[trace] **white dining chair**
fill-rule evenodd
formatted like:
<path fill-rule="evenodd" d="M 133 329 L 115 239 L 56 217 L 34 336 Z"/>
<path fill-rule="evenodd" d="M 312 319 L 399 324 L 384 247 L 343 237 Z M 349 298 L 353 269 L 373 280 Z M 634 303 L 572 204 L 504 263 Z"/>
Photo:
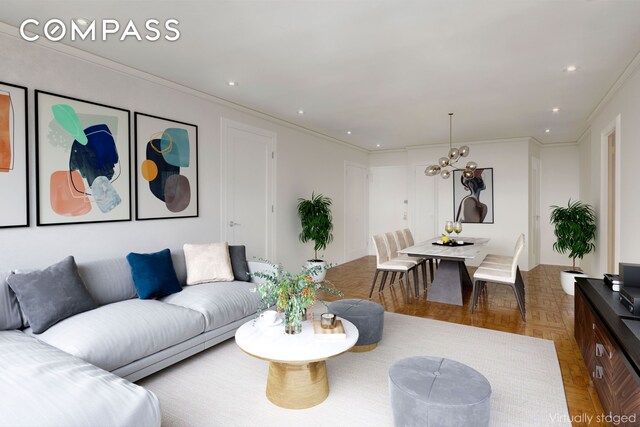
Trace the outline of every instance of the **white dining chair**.
<path fill-rule="evenodd" d="M 487 254 L 482 262 L 484 262 L 502 265 L 511 265 L 513 261 L 513 256 L 509 255 L 505 255 Z M 525 236 L 521 233 L 518 237 L 515 244 L 514 253 L 521 251 L 524 247 Z"/>
<path fill-rule="evenodd" d="M 518 266 L 518 259 L 524 248 L 524 235 L 521 235 L 518 239 L 515 252 L 509 265 L 503 262 L 509 258 L 492 258 L 498 262 L 489 260 L 483 261 L 473 275 L 474 280 L 472 294 L 471 312 L 473 313 L 478 302 L 479 295 L 485 287 L 487 282 L 512 286 L 523 321 L 526 322 L 525 289 L 524 282 Z"/>
<path fill-rule="evenodd" d="M 412 263 L 415 267 L 422 266 L 423 276 L 423 281 L 425 284 L 425 291 L 426 289 L 426 273 L 425 260 L 417 257 L 411 257 L 408 255 L 398 253 L 398 243 L 394 232 L 388 232 L 384 234 L 385 242 L 387 245 L 389 257 L 390 261 L 400 261 Z M 419 295 L 418 270 L 414 268 L 414 286 L 415 296 L 418 297 Z M 394 280 L 394 275 L 392 275 L 391 282 L 392 284 Z"/>
<path fill-rule="evenodd" d="M 396 235 L 402 235 L 407 246 L 405 247 L 413 246 L 415 243 L 412 234 L 411 230 L 408 228 L 404 228 L 406 229 L 396 231 Z M 434 277 L 434 258 L 430 257 L 425 257 L 424 259 L 428 260 L 429 264 L 429 272 L 432 281 Z M 424 283 L 425 291 L 427 287 L 427 281 L 425 278 Z M 437 268 L 437 260 L 435 260 L 435 264 Z"/>
<path fill-rule="evenodd" d="M 372 283 L 369 298 L 372 296 L 379 273 L 383 273 L 380 285 L 379 286 L 379 293 L 383 290 L 389 272 L 394 273 L 401 273 L 400 279 L 402 282 L 402 276 L 406 276 L 406 284 L 407 292 L 406 299 L 408 303 L 410 299 L 409 291 L 410 285 L 409 271 L 414 270 L 415 272 L 416 265 L 415 263 L 400 261 L 391 261 L 389 257 L 387 246 L 382 235 L 374 235 L 372 237 L 376 253 L 376 269 Z"/>

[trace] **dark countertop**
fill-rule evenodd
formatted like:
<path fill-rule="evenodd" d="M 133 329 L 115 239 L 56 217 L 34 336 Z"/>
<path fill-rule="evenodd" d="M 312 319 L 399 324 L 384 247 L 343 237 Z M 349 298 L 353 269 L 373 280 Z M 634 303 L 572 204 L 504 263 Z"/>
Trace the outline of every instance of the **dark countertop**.
<path fill-rule="evenodd" d="M 614 292 L 605 284 L 603 280 L 590 278 L 577 278 L 576 290 L 582 294 L 591 306 L 607 329 L 609 334 L 615 341 L 624 355 L 628 363 L 638 376 L 640 376 L 640 316 L 631 314 L 619 300 L 618 292 Z"/>

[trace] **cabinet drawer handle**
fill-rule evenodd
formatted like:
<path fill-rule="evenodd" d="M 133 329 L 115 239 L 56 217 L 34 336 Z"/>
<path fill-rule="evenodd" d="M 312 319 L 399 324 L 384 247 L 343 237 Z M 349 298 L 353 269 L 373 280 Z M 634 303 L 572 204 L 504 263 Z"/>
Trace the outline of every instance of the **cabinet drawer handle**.
<path fill-rule="evenodd" d="M 596 379 L 602 379 L 604 374 L 604 370 L 602 366 L 596 365 L 595 370 L 596 371 L 592 373 L 592 376 Z"/>
<path fill-rule="evenodd" d="M 595 348 L 595 353 L 596 357 L 601 357 L 605 355 L 610 359 L 612 359 L 612 353 L 607 351 L 605 346 L 604 345 L 600 343 L 596 343 Z"/>

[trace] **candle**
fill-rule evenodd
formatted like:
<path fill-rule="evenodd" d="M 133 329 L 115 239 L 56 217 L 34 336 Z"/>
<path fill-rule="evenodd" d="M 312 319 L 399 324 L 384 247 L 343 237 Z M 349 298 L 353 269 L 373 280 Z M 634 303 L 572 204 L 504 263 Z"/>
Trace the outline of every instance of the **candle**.
<path fill-rule="evenodd" d="M 336 318 L 335 314 L 329 313 L 325 313 L 321 315 L 321 327 L 325 329 L 331 329 L 335 327 L 335 322 Z"/>

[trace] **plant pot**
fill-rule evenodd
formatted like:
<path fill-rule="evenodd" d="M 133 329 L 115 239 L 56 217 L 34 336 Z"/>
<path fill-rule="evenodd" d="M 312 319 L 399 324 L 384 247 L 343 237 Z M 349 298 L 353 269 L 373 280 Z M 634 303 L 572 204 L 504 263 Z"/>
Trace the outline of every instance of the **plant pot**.
<path fill-rule="evenodd" d="M 312 279 L 316 282 L 320 282 L 324 280 L 326 276 L 327 265 L 325 261 L 321 260 L 308 260 L 305 264 L 305 268 L 310 268 L 318 266 L 322 266 L 322 269 L 316 273 L 311 275 Z"/>
<path fill-rule="evenodd" d="M 569 295 L 574 295 L 574 291 L 575 279 L 577 277 L 588 277 L 584 272 L 573 270 L 568 270 L 560 272 L 560 278 L 562 287 L 565 292 Z"/>

